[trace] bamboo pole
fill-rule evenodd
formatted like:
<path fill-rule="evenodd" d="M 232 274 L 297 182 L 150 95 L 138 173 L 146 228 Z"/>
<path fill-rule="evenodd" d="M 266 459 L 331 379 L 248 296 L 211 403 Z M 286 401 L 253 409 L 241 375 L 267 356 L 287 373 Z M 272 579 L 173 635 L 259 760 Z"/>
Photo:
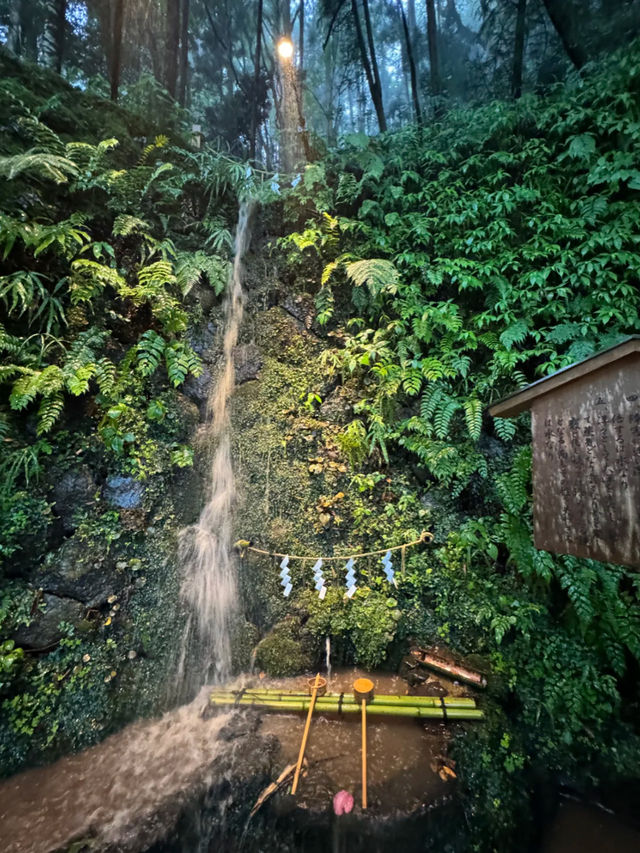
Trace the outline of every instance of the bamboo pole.
<path fill-rule="evenodd" d="M 362 700 L 361 705 L 361 718 L 362 740 L 362 806 L 363 810 L 367 808 L 367 749 L 366 726 L 366 714 L 367 704 L 365 700 Z"/>
<path fill-rule="evenodd" d="M 431 707 L 378 705 L 373 701 L 369 707 L 369 712 L 376 715 L 428 719 L 473 720 L 484 718 L 484 712 L 478 708 L 439 706 Z M 232 697 L 226 698 L 211 697 L 210 701 L 212 705 L 221 707 L 236 706 L 262 708 L 275 711 L 298 712 L 308 711 L 310 707 L 309 697 L 282 701 L 275 701 L 267 699 L 242 698 L 238 700 Z M 357 713 L 359 709 L 358 703 L 343 704 L 341 708 L 337 702 L 333 704 L 317 704 L 318 710 L 324 713 Z"/>
<path fill-rule="evenodd" d="M 307 740 L 318 689 L 320 685 L 320 674 L 317 673 L 314 686 L 310 698 L 307 718 L 303 734 L 299 755 L 292 786 L 291 793 L 295 795 L 298 785 L 300 772 L 302 767 Z"/>
<path fill-rule="evenodd" d="M 441 707 L 443 702 L 447 708 L 476 708 L 476 699 L 465 697 L 432 697 L 384 694 L 374 697 L 369 705 L 382 706 Z M 257 699 L 264 699 L 268 701 L 308 701 L 309 694 L 299 691 L 282 691 L 270 689 L 242 690 L 227 690 L 220 688 L 212 691 L 211 697 L 228 699 L 233 702 L 242 698 Z M 358 704 L 352 695 L 332 693 L 328 693 L 323 696 L 317 696 L 316 705 L 334 705 L 339 704 L 343 706 Z"/>
<path fill-rule="evenodd" d="M 362 744 L 361 749 L 362 777 L 362 810 L 367 809 L 367 745 L 366 722 L 366 704 L 374 699 L 374 684 L 369 678 L 357 678 L 353 685 L 353 693 L 355 701 L 360 703 L 361 707 L 361 740 Z"/>

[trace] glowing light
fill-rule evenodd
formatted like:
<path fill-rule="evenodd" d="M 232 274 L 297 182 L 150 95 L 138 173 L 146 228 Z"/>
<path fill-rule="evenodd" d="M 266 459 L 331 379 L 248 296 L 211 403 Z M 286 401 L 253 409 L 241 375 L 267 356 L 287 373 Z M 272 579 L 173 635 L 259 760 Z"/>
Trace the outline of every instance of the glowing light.
<path fill-rule="evenodd" d="M 293 56 L 294 50 L 294 46 L 292 42 L 289 38 L 284 37 L 277 43 L 277 49 L 279 57 L 284 60 L 290 60 Z"/>

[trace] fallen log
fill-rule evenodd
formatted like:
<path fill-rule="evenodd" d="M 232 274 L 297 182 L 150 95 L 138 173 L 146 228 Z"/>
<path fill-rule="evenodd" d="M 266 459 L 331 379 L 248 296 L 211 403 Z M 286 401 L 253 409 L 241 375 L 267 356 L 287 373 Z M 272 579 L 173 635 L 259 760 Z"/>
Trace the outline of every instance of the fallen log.
<path fill-rule="evenodd" d="M 486 687 L 487 682 L 485 677 L 479 673 L 458 665 L 450 663 L 420 648 L 415 647 L 410 650 L 410 654 L 418 663 L 435 671 L 449 676 L 457 680 L 463 681 L 477 687 L 482 688 Z"/>

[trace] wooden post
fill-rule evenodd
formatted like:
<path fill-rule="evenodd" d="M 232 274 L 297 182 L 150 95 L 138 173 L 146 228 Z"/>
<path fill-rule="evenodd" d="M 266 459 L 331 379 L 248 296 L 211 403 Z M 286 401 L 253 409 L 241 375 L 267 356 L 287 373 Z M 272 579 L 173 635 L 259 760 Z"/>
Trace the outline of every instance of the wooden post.
<path fill-rule="evenodd" d="M 302 767 L 311 720 L 318 690 L 321 686 L 321 680 L 320 675 L 318 672 L 311 694 L 311 699 L 303 735 L 292 787 L 291 793 L 295 795 L 298 785 L 300 772 Z"/>

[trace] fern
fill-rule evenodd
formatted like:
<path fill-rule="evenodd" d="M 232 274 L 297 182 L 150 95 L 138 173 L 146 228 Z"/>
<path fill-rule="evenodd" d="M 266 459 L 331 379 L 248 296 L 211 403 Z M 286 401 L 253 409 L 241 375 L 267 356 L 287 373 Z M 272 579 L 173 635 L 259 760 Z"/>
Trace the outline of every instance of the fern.
<path fill-rule="evenodd" d="M 0 278 L 0 300 L 4 305 L 8 314 L 18 318 L 26 314 L 29 328 L 36 325 L 42 320 L 42 327 L 48 335 L 66 323 L 64 308 L 61 298 L 65 283 L 64 279 L 57 282 L 50 291 L 45 284 L 48 279 L 44 275 L 31 271 L 20 271 Z"/>
<path fill-rule="evenodd" d="M 507 442 L 511 440 L 515 434 L 516 428 L 515 420 L 496 417 L 493 420 L 494 427 L 496 434 L 502 441 Z"/>
<path fill-rule="evenodd" d="M 110 396 L 113 392 L 116 386 L 117 378 L 117 373 L 116 366 L 108 358 L 104 357 L 99 359 L 95 366 L 95 377 L 101 393 L 106 396 Z"/>
<path fill-rule="evenodd" d="M 169 143 L 169 138 L 165 135 L 157 135 L 153 142 L 144 148 L 139 161 L 140 165 L 146 165 L 150 159 L 151 155 L 166 147 Z"/>
<path fill-rule="evenodd" d="M 367 431 L 361 420 L 353 420 L 337 437 L 337 442 L 342 452 L 352 467 L 356 467 L 362 464 L 368 455 Z"/>
<path fill-rule="evenodd" d="M 39 406 L 38 412 L 37 435 L 40 436 L 51 431 L 51 430 L 62 414 L 64 403 L 64 399 L 62 393 L 56 392 L 49 396 L 44 397 Z"/>
<path fill-rule="evenodd" d="M 96 371 L 96 364 L 89 363 L 77 368 L 75 371 L 65 371 L 66 375 L 66 387 L 73 396 L 80 396 L 88 391 L 89 387 L 89 383 Z"/>
<path fill-rule="evenodd" d="M 207 255 L 201 251 L 194 253 L 178 253 L 175 274 L 177 282 L 183 295 L 187 295 L 196 283 L 204 276 L 217 295 L 224 291 L 229 276 L 230 268 L 228 262 L 216 256 Z"/>
<path fill-rule="evenodd" d="M 419 393 L 422 386 L 422 374 L 420 369 L 416 367 L 408 367 L 403 370 L 402 388 L 410 396 L 415 396 Z"/>
<path fill-rule="evenodd" d="M 0 157 L 0 176 L 11 180 L 24 173 L 29 173 L 34 176 L 49 179 L 58 184 L 68 183 L 69 178 L 76 178 L 80 174 L 77 166 L 70 160 L 64 157 L 31 149 L 23 153 L 7 157 Z"/>
<path fill-rule="evenodd" d="M 42 370 L 33 370 L 21 376 L 13 385 L 9 399 L 11 409 L 20 410 L 26 408 L 38 395 L 47 396 L 52 396 L 63 388 L 63 377 L 62 370 L 56 365 L 50 365 Z"/>
<path fill-rule="evenodd" d="M 470 398 L 464 402 L 465 421 L 469 435 L 476 442 L 480 437 L 482 425 L 482 403 L 476 398 Z"/>
<path fill-rule="evenodd" d="M 150 228 L 148 223 L 144 220 L 138 217 L 126 214 L 120 214 L 115 218 L 112 230 L 113 237 L 127 237 L 134 233 L 140 233 L 145 234 L 149 232 Z"/>
<path fill-rule="evenodd" d="M 202 372 L 202 364 L 197 354 L 186 345 L 176 342 L 174 342 L 165 348 L 164 352 L 167 371 L 171 383 L 176 387 L 182 384 L 190 373 L 194 376 L 199 376 Z"/>
<path fill-rule="evenodd" d="M 435 435 L 440 438 L 445 438 L 449 433 L 451 421 L 460 404 L 457 400 L 449 398 L 436 412 L 434 417 Z"/>
<path fill-rule="evenodd" d="M 515 516 L 521 513 L 523 509 L 530 502 L 529 494 L 531 471 L 531 448 L 524 448 L 517 454 L 511 471 L 498 477 L 496 483 L 498 492 L 504 505 L 508 512 Z"/>
<path fill-rule="evenodd" d="M 111 287 L 118 293 L 125 293 L 127 286 L 125 280 L 115 268 L 87 259 L 77 259 L 71 264 L 72 274 L 70 286 L 71 301 L 73 305 L 89 302 L 93 299 L 106 287 Z"/>
<path fill-rule="evenodd" d="M 141 337 L 136 347 L 139 372 L 144 376 L 148 376 L 154 373 L 160 363 L 166 347 L 166 341 L 162 337 L 152 330 L 148 330 Z"/>
<path fill-rule="evenodd" d="M 366 285 L 373 297 L 383 293 L 396 294 L 400 281 L 398 271 L 392 262 L 382 259 L 367 259 L 346 264 L 346 274 L 354 283 L 358 287 Z"/>

